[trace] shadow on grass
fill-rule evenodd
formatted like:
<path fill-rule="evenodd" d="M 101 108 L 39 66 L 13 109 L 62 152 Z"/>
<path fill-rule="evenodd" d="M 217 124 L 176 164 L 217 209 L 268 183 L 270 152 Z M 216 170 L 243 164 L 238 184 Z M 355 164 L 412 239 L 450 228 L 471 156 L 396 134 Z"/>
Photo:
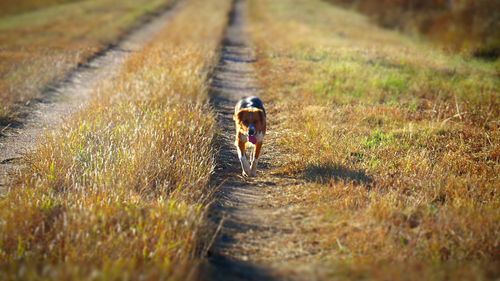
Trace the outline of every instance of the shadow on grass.
<path fill-rule="evenodd" d="M 353 170 L 343 166 L 335 164 L 328 164 L 324 165 L 311 165 L 306 168 L 305 173 L 305 179 L 310 182 L 314 182 L 324 184 L 328 183 L 332 181 L 339 182 L 337 181 L 346 182 L 352 182 L 356 184 L 361 184 L 368 185 L 372 183 L 373 179 L 369 176 L 362 170 Z"/>

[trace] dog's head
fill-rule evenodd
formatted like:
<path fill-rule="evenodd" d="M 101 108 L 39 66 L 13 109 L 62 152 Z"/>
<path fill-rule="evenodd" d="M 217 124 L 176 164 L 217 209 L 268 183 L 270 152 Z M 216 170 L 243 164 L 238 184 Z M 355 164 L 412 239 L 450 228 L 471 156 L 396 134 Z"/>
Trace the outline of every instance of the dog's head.
<path fill-rule="evenodd" d="M 253 136 L 260 132 L 264 132 L 266 124 L 265 123 L 265 114 L 263 110 L 255 108 L 245 108 L 240 110 L 235 114 L 234 118 L 238 125 L 240 132 L 249 136 Z"/>

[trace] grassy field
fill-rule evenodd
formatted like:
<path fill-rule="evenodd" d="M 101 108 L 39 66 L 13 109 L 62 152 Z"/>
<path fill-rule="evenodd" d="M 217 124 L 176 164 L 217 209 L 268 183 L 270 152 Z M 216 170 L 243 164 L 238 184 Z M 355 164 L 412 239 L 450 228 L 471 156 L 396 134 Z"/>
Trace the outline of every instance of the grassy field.
<path fill-rule="evenodd" d="M 0 2 L 0 17 L 4 17 L 9 15 L 13 15 L 35 10 L 40 9 L 46 8 L 50 6 L 79 1 L 83 0 L 4 0 Z"/>
<path fill-rule="evenodd" d="M 329 271 L 321 273 L 325 279 L 376 280 L 484 280 L 500 276 L 498 261 L 500 257 L 500 188 L 499 184 L 500 164 L 500 95 L 499 64 L 446 55 L 422 43 L 372 25 L 365 17 L 318 0 L 288 0 L 272 1 L 257 0 L 250 2 L 251 34 L 258 51 L 258 70 L 269 112 L 270 132 L 276 132 L 275 141 L 267 146 L 280 151 L 272 161 L 278 166 L 269 172 L 284 177 L 297 177 L 303 180 L 303 184 L 279 187 L 275 200 L 283 205 L 297 206 L 309 218 L 298 229 L 305 244 L 314 243 L 321 251 L 306 261 Z"/>
<path fill-rule="evenodd" d="M 366 14 L 377 23 L 385 27 L 401 30 L 414 36 L 423 35 L 447 50 L 459 51 L 467 55 L 472 55 L 486 59 L 498 59 L 500 52 L 500 24 L 498 12 L 500 6 L 497 0 L 456 0 L 452 1 L 434 0 L 422 0 L 418 1 L 408 0 L 361 0 L 357 1 L 349 0 L 328 0 L 331 2 L 353 8 Z"/>
<path fill-rule="evenodd" d="M 375 26 L 367 17 L 335 6 L 324 0 L 248 0 L 248 31 L 257 55 L 256 62 L 237 62 L 255 65 L 269 120 L 262 166 L 258 178 L 249 180 L 237 188 L 256 187 L 264 196 L 252 199 L 269 221 L 278 216 L 276 226 L 246 224 L 233 243 L 242 248 L 241 268 L 250 272 L 263 262 L 279 277 L 305 269 L 320 280 L 488 280 L 500 277 L 500 95 L 499 63 L 446 54 L 423 42 Z M 0 199 L 0 280 L 184 280 L 198 275 L 200 257 L 214 233 L 207 229 L 207 206 L 213 198 L 209 184 L 216 158 L 216 120 L 207 96 L 211 74 L 215 65 L 232 0 L 187 0 L 156 39 L 141 51 L 131 55 L 116 79 L 102 82 L 93 92 L 92 101 L 59 129 L 43 135 L 36 150 L 25 155 L 27 165 L 8 193 Z M 24 1 L 0 20 L 0 126 L 15 117 L 16 105 L 39 97 L 40 90 L 118 38 L 143 15 L 173 1 L 157 0 L 49 1 Z M 247 239 L 251 235 L 269 243 L 255 250 L 262 241 Z M 12 7 L 13 1 L 0 4 Z"/>
<path fill-rule="evenodd" d="M 56 1 L 40 1 L 35 3 L 38 8 L 42 3 L 48 7 L 24 13 L 0 17 L 0 125 L 7 125 L 11 119 L 16 117 L 15 112 L 16 105 L 28 102 L 34 98 L 40 97 L 41 91 L 50 83 L 62 78 L 71 69 L 84 62 L 94 54 L 116 40 L 125 31 L 137 23 L 139 18 L 145 14 L 173 2 L 173 0 L 125 0 L 121 1 L 111 0 L 101 1 L 82 1 L 57 5 L 53 5 Z M 24 3 L 34 5 L 35 1 L 18 1 L 14 2 L 9 1 L 1 3 L 2 11 L 22 7 Z"/>
<path fill-rule="evenodd" d="M 141 52 L 131 57 L 117 79 L 102 85 L 97 89 L 90 106 L 76 116 L 61 130 L 47 135 L 36 152 L 28 155 L 28 166 L 16 186 L 0 202 L 0 280 L 183 280 L 193 267 L 200 250 L 200 230 L 203 224 L 206 200 L 210 195 L 207 184 L 214 165 L 212 142 L 214 131 L 214 117 L 207 105 L 207 77 L 217 57 L 217 47 L 227 20 L 230 0 L 191 0 L 176 15 L 157 39 Z"/>

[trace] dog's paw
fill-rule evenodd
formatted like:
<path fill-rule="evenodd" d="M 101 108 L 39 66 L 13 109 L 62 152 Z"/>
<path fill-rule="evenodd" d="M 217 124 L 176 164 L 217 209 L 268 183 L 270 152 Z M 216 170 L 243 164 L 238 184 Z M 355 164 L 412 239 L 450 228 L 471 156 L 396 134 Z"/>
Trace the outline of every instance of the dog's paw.
<path fill-rule="evenodd" d="M 255 177 L 257 174 L 257 163 L 258 162 L 254 161 L 251 166 L 250 168 L 250 172 L 249 173 L 251 177 Z"/>
<path fill-rule="evenodd" d="M 250 171 L 248 172 L 242 171 L 242 177 L 247 178 L 257 177 L 256 176 L 256 172 L 254 171 Z"/>

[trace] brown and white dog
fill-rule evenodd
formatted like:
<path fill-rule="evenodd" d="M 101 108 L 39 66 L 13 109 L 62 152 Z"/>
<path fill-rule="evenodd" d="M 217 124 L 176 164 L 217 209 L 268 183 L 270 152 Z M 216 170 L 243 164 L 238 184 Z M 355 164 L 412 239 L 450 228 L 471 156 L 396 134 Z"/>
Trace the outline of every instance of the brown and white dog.
<path fill-rule="evenodd" d="M 234 119 L 236 127 L 236 139 L 235 144 L 237 148 L 238 155 L 242 168 L 244 176 L 256 177 L 256 171 L 259 157 L 261 152 L 263 141 L 266 131 L 266 113 L 262 102 L 257 96 L 251 96 L 240 100 L 236 105 L 235 110 Z M 247 146 L 254 149 L 248 160 L 246 153 Z"/>

